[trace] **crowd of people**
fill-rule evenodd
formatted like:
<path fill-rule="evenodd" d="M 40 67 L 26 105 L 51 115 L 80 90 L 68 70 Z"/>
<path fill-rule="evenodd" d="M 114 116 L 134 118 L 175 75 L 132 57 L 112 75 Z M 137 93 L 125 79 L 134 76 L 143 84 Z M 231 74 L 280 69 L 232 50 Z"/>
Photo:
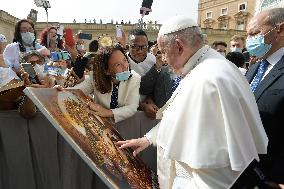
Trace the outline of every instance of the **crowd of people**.
<path fill-rule="evenodd" d="M 284 188 L 284 155 L 284 148 L 281 142 L 284 110 L 283 74 L 284 60 L 284 8 L 275 8 L 261 12 L 252 18 L 247 27 L 247 37 L 234 35 L 228 44 L 223 41 L 214 41 L 211 46 L 207 45 L 201 30 L 195 21 L 185 16 L 176 16 L 164 23 L 160 29 L 156 43 L 150 47 L 146 32 L 141 29 L 136 29 L 129 32 L 127 37 L 123 31 L 122 37 L 114 39 L 103 36 L 90 42 L 89 49 L 85 49 L 84 40 L 80 39 L 78 34 L 73 37 L 66 36 L 67 30 L 60 36 L 57 25 L 43 29 L 38 40 L 33 22 L 26 19 L 20 20 L 15 26 L 13 43 L 7 44 L 6 36 L 0 35 L 0 88 L 23 80 L 26 86 L 40 88 L 56 88 L 60 90 L 67 88 L 80 89 L 94 100 L 87 103 L 88 107 L 98 115 L 109 119 L 116 123 L 129 118 L 139 111 L 144 111 L 149 119 L 160 119 L 159 124 L 154 127 L 142 138 L 117 142 L 120 148 L 134 148 L 134 156 L 152 144 L 157 146 L 158 175 L 160 188 L 229 188 L 246 169 L 254 158 L 258 161 L 257 167 L 262 172 L 253 171 L 246 181 L 239 184 L 244 188 Z M 37 109 L 28 97 L 22 95 L 10 101 L 0 99 L 0 110 L 18 109 L 20 114 L 25 118 L 30 119 L 36 115 Z M 36 73 L 35 76 L 26 68 L 28 63 Z M 101 40 L 110 40 L 109 45 L 102 45 Z"/>

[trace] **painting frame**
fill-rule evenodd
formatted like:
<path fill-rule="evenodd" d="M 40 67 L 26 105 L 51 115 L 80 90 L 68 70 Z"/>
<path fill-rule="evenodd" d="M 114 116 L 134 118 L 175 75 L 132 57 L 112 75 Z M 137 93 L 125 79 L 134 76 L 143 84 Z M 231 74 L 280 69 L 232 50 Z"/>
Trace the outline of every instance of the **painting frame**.
<path fill-rule="evenodd" d="M 83 92 L 77 89 L 65 89 L 62 91 L 50 88 L 35 88 L 27 87 L 24 92 L 33 102 L 59 133 L 71 146 L 76 152 L 98 176 L 110 189 L 129 188 L 159 188 L 158 179 L 156 173 L 149 168 L 139 157 L 133 157 L 131 149 L 124 149 L 122 150 L 115 146 L 115 142 L 119 140 L 124 140 L 114 128 L 109 120 L 105 118 L 101 118 L 95 115 L 91 111 L 86 109 L 86 104 L 92 99 L 88 96 L 84 95 Z M 83 113 L 87 112 L 84 118 Z M 81 114 L 77 112 L 82 112 L 82 115 Z M 91 120 L 85 120 L 89 118 Z"/>

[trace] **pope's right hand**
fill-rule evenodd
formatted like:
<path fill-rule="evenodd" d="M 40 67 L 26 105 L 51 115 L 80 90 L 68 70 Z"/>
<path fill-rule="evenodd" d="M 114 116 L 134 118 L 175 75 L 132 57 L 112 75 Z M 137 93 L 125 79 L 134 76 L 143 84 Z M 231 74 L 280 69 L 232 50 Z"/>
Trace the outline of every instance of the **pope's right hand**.
<path fill-rule="evenodd" d="M 142 138 L 127 140 L 123 141 L 119 141 L 116 143 L 119 147 L 119 149 L 129 148 L 130 147 L 134 150 L 133 152 L 133 156 L 135 156 L 140 152 L 147 148 L 150 144 L 149 140 L 145 137 L 142 137 Z"/>

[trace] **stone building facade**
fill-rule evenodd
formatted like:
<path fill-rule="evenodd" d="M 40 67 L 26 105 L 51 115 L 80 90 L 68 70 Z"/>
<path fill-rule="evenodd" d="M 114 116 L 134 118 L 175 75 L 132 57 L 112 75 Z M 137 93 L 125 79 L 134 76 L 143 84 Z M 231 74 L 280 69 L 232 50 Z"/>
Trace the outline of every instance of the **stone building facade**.
<path fill-rule="evenodd" d="M 72 28 L 75 35 L 78 31 L 81 31 L 85 33 L 90 33 L 93 35 L 93 39 L 97 39 L 99 36 L 103 35 L 107 35 L 113 37 L 115 37 L 115 28 L 116 24 L 106 23 L 108 24 L 92 23 L 67 23 L 49 22 L 48 24 L 53 26 L 57 26 L 60 24 L 67 28 L 68 27 Z M 8 41 L 8 43 L 12 42 L 14 33 L 15 25 L 16 23 L 19 19 L 2 10 L 0 10 L 0 33 L 5 35 Z M 131 30 L 139 27 L 143 29 L 147 34 L 150 41 L 155 41 L 157 37 L 157 35 L 161 25 L 150 21 L 150 22 L 142 24 L 123 24 L 123 29 L 127 35 Z M 36 22 L 35 26 L 36 32 L 37 30 L 38 37 L 41 31 L 47 26 L 47 22 Z"/>
<path fill-rule="evenodd" d="M 255 0 L 199 0 L 198 9 L 198 21 L 199 25 L 203 28 L 208 28 L 226 30 L 246 30 L 246 26 L 249 21 L 253 16 L 255 12 Z"/>

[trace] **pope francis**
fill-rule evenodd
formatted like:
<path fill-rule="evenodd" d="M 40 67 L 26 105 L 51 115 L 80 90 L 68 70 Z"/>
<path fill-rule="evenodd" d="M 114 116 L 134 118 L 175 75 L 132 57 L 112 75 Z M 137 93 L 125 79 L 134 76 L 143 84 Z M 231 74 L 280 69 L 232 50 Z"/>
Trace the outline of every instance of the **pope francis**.
<path fill-rule="evenodd" d="M 259 160 L 258 154 L 266 153 L 268 140 L 261 122 L 254 96 L 247 81 L 238 68 L 213 49 L 203 43 L 203 36 L 199 27 L 192 19 L 182 16 L 175 16 L 164 23 L 159 32 L 157 41 L 164 61 L 168 63 L 176 73 L 180 73 L 183 79 L 166 105 L 159 110 L 156 117 L 161 119 L 160 123 L 147 133 L 143 138 L 121 141 L 117 143 L 121 148 L 133 147 L 135 155 L 152 144 L 157 146 L 158 173 L 160 186 L 163 189 L 174 188 L 199 189 L 214 188 L 219 189 L 228 188 L 253 159 Z"/>

